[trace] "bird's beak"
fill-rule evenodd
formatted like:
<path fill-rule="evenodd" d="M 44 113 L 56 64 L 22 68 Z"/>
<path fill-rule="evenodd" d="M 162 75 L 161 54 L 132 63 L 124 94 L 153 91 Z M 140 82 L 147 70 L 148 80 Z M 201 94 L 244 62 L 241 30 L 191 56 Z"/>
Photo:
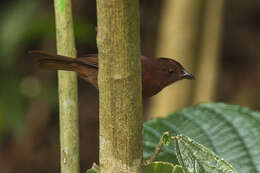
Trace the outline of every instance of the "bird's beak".
<path fill-rule="evenodd" d="M 195 80 L 195 77 L 191 74 L 185 70 L 183 70 L 183 77 L 184 79 Z"/>

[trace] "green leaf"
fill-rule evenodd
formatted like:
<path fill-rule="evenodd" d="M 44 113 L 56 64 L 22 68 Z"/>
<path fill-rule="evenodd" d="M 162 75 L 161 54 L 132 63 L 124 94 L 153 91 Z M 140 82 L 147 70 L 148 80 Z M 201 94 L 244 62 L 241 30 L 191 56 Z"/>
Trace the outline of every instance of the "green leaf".
<path fill-rule="evenodd" d="M 182 134 L 190 137 L 212 150 L 217 154 L 233 165 L 238 172 L 243 173 L 260 173 L 260 126 L 258 125 L 260 122 L 260 113 L 250 110 L 250 109 L 234 105 L 219 103 L 205 103 L 203 104 L 195 105 L 183 110 L 174 113 L 165 118 L 154 119 L 144 124 L 143 148 L 144 152 L 144 159 L 150 158 L 155 148 L 158 143 L 163 132 L 168 131 L 175 134 Z M 175 145 L 174 143 L 170 143 L 168 147 L 164 146 L 156 159 L 157 160 L 170 162 L 175 164 L 179 164 L 176 156 Z"/>
<path fill-rule="evenodd" d="M 173 173 L 184 173 L 184 171 L 182 167 L 178 165 L 176 165 Z"/>
<path fill-rule="evenodd" d="M 166 162 L 153 162 L 153 163 L 149 165 L 144 168 L 144 173 L 184 173 L 182 167 L 178 165 L 176 166 L 175 167 L 172 163 Z"/>
<path fill-rule="evenodd" d="M 227 162 L 223 159 L 207 148 L 191 139 L 191 138 L 181 135 L 175 137 L 176 145 L 177 156 L 180 163 L 185 170 L 186 173 L 194 173 L 198 172 L 211 173 L 236 173 L 235 169 Z"/>
<path fill-rule="evenodd" d="M 100 169 L 99 166 L 95 163 L 93 163 L 93 165 L 91 169 L 87 170 L 87 172 L 85 173 L 100 173 Z"/>

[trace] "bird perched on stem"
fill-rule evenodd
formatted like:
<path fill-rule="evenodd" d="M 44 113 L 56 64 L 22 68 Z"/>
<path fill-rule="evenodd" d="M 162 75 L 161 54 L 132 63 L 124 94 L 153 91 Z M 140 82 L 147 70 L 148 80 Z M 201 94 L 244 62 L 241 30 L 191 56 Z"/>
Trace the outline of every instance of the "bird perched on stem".
<path fill-rule="evenodd" d="M 172 59 L 166 58 L 152 58 L 143 56 L 141 57 L 142 67 L 142 93 L 144 98 L 150 97 L 158 93 L 164 88 L 169 85 L 179 80 L 186 79 L 195 79 L 193 75 L 186 71 L 181 64 L 176 61 Z M 98 54 L 90 54 L 85 57 L 73 58 L 65 56 L 51 54 L 41 51 L 29 51 L 29 54 L 36 58 L 37 66 L 43 69 L 56 70 L 60 70 L 75 71 L 80 77 L 88 82 L 97 88 L 98 88 L 97 80 L 98 70 Z"/>

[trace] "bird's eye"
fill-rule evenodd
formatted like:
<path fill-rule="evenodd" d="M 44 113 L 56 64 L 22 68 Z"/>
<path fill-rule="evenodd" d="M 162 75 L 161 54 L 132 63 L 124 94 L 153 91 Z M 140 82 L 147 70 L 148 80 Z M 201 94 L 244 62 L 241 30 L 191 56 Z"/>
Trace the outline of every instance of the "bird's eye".
<path fill-rule="evenodd" d="M 175 71 L 173 69 L 168 69 L 168 74 L 170 75 Z"/>

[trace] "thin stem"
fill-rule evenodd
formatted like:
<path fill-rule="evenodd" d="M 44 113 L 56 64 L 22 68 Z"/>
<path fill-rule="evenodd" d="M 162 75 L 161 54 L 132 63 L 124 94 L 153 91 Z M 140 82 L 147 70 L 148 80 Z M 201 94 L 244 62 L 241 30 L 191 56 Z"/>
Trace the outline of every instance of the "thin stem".
<path fill-rule="evenodd" d="M 163 142 L 164 136 L 169 135 L 169 132 L 164 132 L 160 139 L 160 140 L 155 149 L 151 157 L 148 159 L 144 161 L 143 162 L 143 167 L 147 166 L 152 163 L 159 153 L 161 149 L 163 146 Z"/>
<path fill-rule="evenodd" d="M 79 143 L 78 120 L 78 107 L 77 84 L 76 72 L 58 71 L 59 96 L 60 116 L 60 137 L 61 169 L 61 173 L 79 173 Z M 64 55 L 72 57 L 76 57 L 75 43 L 73 25 L 72 19 L 71 0 L 54 0 L 55 4 L 56 31 L 57 47 L 57 54 Z"/>

